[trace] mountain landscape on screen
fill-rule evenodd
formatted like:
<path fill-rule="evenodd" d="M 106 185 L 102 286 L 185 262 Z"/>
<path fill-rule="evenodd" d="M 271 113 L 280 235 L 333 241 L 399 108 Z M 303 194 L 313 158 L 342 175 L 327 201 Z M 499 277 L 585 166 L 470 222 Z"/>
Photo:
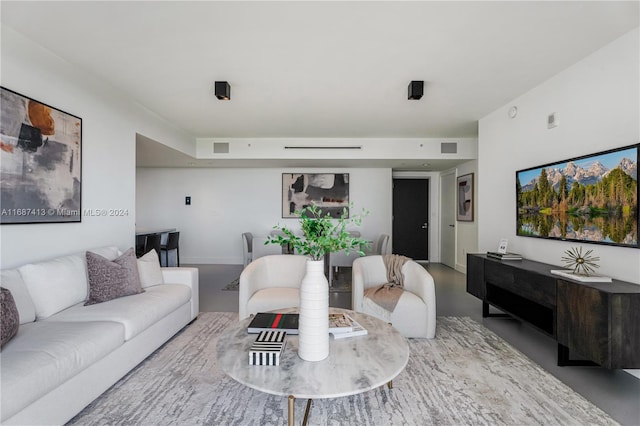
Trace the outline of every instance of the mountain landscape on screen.
<path fill-rule="evenodd" d="M 540 167 L 520 171 L 516 173 L 517 208 L 518 212 L 517 235 L 552 238 L 638 247 L 638 193 L 637 178 L 638 146 L 622 149 Z"/>
<path fill-rule="evenodd" d="M 570 188 L 574 181 L 584 185 L 590 185 L 595 184 L 608 175 L 612 171 L 597 161 L 586 169 L 572 161 L 567 163 L 564 169 L 557 168 L 546 170 L 547 175 L 547 179 L 553 189 L 558 190 L 561 182 L 563 174 L 566 179 L 566 183 Z M 622 171 L 633 179 L 637 181 L 637 162 L 627 158 L 623 158 L 617 166 Z M 540 180 L 540 176 L 538 176 L 522 187 L 522 191 L 531 191 Z"/>

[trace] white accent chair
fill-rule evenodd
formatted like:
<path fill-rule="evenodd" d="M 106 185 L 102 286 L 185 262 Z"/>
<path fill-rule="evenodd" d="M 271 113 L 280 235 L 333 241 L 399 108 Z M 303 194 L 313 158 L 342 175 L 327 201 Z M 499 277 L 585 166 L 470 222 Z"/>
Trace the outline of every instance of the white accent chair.
<path fill-rule="evenodd" d="M 433 278 L 423 267 L 413 260 L 408 260 L 401 269 L 404 276 L 404 291 L 390 317 L 391 324 L 405 337 L 429 338 L 435 337 L 436 321 L 436 312 L 435 289 Z M 353 261 L 352 274 L 352 309 L 358 312 L 363 312 L 382 319 L 378 312 L 368 312 L 364 300 L 364 290 L 387 283 L 387 275 L 383 257 L 379 255 L 361 257 Z"/>
<path fill-rule="evenodd" d="M 254 259 L 242 272 L 239 281 L 239 319 L 241 320 L 259 312 L 264 312 L 279 309 L 299 306 L 299 288 L 305 273 L 307 257 L 298 255 L 270 255 Z"/>

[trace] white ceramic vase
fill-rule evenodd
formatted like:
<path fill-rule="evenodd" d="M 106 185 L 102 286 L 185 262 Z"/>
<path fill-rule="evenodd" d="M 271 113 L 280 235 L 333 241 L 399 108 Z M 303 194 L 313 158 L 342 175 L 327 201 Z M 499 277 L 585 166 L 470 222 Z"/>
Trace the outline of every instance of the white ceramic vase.
<path fill-rule="evenodd" d="M 328 315 L 329 311 L 328 282 L 324 274 L 324 260 L 307 260 L 305 275 L 302 280 L 300 288 L 299 329 L 299 343 L 298 354 L 300 358 L 306 361 L 321 361 L 329 355 L 329 338 Z"/>

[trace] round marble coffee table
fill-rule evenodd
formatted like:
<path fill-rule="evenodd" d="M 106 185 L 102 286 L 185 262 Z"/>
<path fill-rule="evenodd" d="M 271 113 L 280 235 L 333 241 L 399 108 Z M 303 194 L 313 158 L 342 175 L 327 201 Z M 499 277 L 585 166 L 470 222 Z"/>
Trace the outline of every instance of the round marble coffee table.
<path fill-rule="evenodd" d="M 312 399 L 341 397 L 361 393 L 386 384 L 391 388 L 391 382 L 405 367 L 408 361 L 409 349 L 406 339 L 402 336 L 390 325 L 369 315 L 337 308 L 330 308 L 331 313 L 346 312 L 369 331 L 367 335 L 334 340 L 331 336 L 329 356 L 324 361 L 312 362 L 305 361 L 298 357 L 298 335 L 288 335 L 286 345 L 278 366 L 253 366 L 248 364 L 248 351 L 258 334 L 247 334 L 247 327 L 251 318 L 244 319 L 226 329 L 219 338 L 217 346 L 217 361 L 222 370 L 233 379 L 246 386 L 266 393 L 288 397 L 288 408 L 289 426 L 294 424 L 294 406 L 295 398 L 308 398 L 303 424 L 306 424 L 310 404 Z M 279 312 L 297 312 L 297 308 L 277 310 Z"/>

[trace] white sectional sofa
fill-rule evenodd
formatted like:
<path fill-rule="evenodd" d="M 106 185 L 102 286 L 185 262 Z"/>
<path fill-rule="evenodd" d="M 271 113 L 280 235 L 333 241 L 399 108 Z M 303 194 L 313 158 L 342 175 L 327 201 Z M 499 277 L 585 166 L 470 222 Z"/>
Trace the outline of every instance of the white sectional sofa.
<path fill-rule="evenodd" d="M 198 316 L 198 272 L 196 268 L 162 268 L 153 281 L 142 282 L 144 292 L 84 307 L 88 292 L 85 252 L 1 271 L 0 284 L 11 291 L 20 317 L 18 332 L 1 350 L 0 359 L 1 424 L 40 425 L 64 424 L 190 322 Z M 121 253 L 115 246 L 90 250 L 108 259 L 116 259 Z"/>

